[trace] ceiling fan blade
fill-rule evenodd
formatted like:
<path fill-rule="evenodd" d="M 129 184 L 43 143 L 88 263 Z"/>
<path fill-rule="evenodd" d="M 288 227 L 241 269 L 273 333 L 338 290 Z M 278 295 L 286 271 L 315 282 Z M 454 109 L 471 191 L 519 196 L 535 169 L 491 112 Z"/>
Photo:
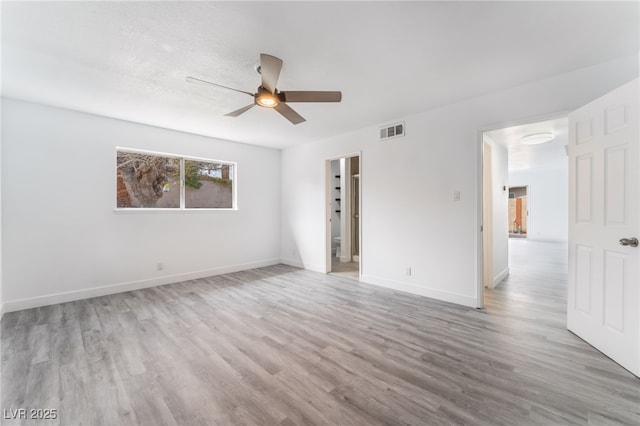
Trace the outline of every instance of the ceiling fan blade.
<path fill-rule="evenodd" d="M 262 86 L 266 89 L 273 93 L 274 93 L 276 88 L 283 62 L 282 60 L 276 57 L 266 54 L 260 54 L 260 73 L 262 77 Z"/>
<path fill-rule="evenodd" d="M 242 114 L 248 110 L 255 106 L 255 103 L 246 106 L 239 109 L 226 114 L 225 115 L 225 116 L 236 117 Z"/>
<path fill-rule="evenodd" d="M 306 120 L 290 107 L 286 103 L 282 103 L 282 102 L 273 108 L 292 123 L 295 125 L 304 122 Z"/>
<path fill-rule="evenodd" d="M 277 93 L 280 101 L 285 102 L 340 102 L 342 98 L 342 93 L 339 91 L 285 91 Z"/>
<path fill-rule="evenodd" d="M 226 86 L 200 79 L 193 77 L 188 76 L 184 79 L 188 82 L 191 83 L 210 85 L 238 92 L 247 94 L 253 97 L 255 95 L 252 93 L 240 90 Z"/>

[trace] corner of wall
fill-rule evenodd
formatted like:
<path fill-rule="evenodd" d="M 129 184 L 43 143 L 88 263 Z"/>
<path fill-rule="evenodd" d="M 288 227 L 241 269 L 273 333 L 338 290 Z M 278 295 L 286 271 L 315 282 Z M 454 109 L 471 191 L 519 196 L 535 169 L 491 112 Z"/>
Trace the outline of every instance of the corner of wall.
<path fill-rule="evenodd" d="M 375 276 L 362 274 L 361 278 L 361 282 L 407 293 L 426 297 L 455 304 L 461 305 L 474 308 L 478 307 L 476 297 L 468 296 L 440 290 L 431 289 L 420 285 L 392 280 Z"/>
<path fill-rule="evenodd" d="M 286 258 L 282 257 L 284 258 L 280 258 L 280 263 L 290 266 L 296 267 L 315 272 L 323 273 L 327 273 L 325 266 L 317 264 L 305 263 L 301 260 L 297 259 Z"/>
<path fill-rule="evenodd" d="M 508 277 L 509 273 L 509 269 L 508 267 L 493 277 L 492 288 L 496 288 L 500 283 Z"/>
<path fill-rule="evenodd" d="M 285 258 L 283 257 L 281 258 L 280 259 L 280 263 L 284 264 L 285 265 L 291 266 L 299 268 L 304 268 L 304 266 L 303 262 L 298 259 Z"/>

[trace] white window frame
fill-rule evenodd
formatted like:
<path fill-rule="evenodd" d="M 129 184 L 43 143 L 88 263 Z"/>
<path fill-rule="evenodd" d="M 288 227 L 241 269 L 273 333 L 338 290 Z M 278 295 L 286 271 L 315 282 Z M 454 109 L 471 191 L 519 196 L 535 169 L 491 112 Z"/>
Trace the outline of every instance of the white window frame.
<path fill-rule="evenodd" d="M 172 208 L 140 207 L 117 207 L 117 187 L 112 191 L 115 195 L 114 201 L 115 203 L 114 212 L 127 213 L 142 212 L 146 213 L 155 212 L 163 213 L 180 212 L 223 212 L 238 211 L 237 198 L 237 172 L 238 168 L 236 162 L 183 155 L 156 151 L 137 149 L 125 147 L 115 147 L 115 154 L 114 162 L 117 168 L 117 158 L 118 152 L 122 152 L 162 156 L 168 158 L 180 159 L 180 207 Z M 232 208 L 187 208 L 185 205 L 185 196 L 186 192 L 185 183 L 185 160 L 222 164 L 232 166 L 233 170 L 232 191 Z"/>

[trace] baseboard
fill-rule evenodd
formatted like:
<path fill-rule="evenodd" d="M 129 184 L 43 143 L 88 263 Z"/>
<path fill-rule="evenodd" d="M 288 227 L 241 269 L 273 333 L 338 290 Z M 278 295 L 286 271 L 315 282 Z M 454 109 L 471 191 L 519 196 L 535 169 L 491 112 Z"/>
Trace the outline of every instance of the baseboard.
<path fill-rule="evenodd" d="M 509 268 L 507 267 L 501 272 L 493 278 L 492 288 L 494 288 L 504 280 L 509 274 Z"/>
<path fill-rule="evenodd" d="M 304 268 L 304 266 L 303 262 L 298 259 L 282 258 L 280 258 L 280 263 L 290 266 L 296 267 L 305 269 Z"/>
<path fill-rule="evenodd" d="M 413 294 L 427 297 L 456 304 L 474 308 L 478 305 L 476 299 L 477 298 L 438 290 L 434 290 L 417 284 L 400 282 L 386 279 L 369 275 L 362 275 L 360 281 L 365 283 Z"/>
<path fill-rule="evenodd" d="M 541 242 L 552 243 L 561 243 L 568 244 L 568 240 L 564 239 L 553 238 L 545 237 L 536 237 L 528 236 L 527 239 L 529 241 Z"/>
<path fill-rule="evenodd" d="M 0 306 L 0 319 L 1 319 L 5 311 L 4 303 L 1 303 Z"/>
<path fill-rule="evenodd" d="M 314 264 L 306 263 L 298 259 L 280 258 L 280 263 L 287 265 L 296 267 L 316 272 L 322 273 L 326 273 L 326 266 Z"/>
<path fill-rule="evenodd" d="M 10 312 L 85 299 L 153 287 L 180 282 L 251 269 L 275 265 L 281 263 L 280 259 L 271 259 L 266 260 L 234 265 L 205 270 L 135 281 L 68 292 L 58 293 L 30 298 L 8 301 L 2 304 L 2 313 Z"/>

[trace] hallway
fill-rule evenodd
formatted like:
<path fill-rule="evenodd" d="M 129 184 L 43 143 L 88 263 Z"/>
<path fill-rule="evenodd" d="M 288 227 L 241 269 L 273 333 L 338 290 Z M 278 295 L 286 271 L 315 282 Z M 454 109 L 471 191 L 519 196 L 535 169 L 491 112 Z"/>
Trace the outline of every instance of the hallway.
<path fill-rule="evenodd" d="M 494 289 L 485 289 L 485 309 L 491 314 L 515 320 L 529 321 L 533 319 L 546 326 L 561 330 L 566 330 L 567 276 L 568 272 L 567 259 L 567 246 L 563 243 L 541 242 L 518 238 L 509 240 L 509 263 L 510 275 Z"/>

